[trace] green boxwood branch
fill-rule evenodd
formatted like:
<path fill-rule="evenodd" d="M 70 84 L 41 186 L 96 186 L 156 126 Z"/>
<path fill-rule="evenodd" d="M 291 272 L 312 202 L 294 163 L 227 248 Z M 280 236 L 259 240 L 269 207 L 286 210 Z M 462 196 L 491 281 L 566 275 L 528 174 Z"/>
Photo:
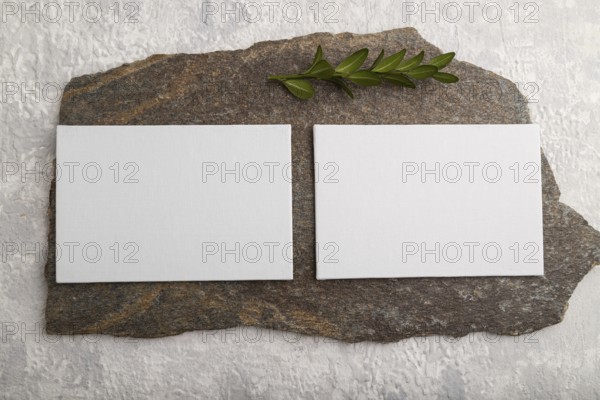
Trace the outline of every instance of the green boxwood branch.
<path fill-rule="evenodd" d="M 458 82 L 459 78 L 452 74 L 440 71 L 444 68 L 453 60 L 455 52 L 446 53 L 433 58 L 426 64 L 421 64 L 424 58 L 424 51 L 405 61 L 406 48 L 388 57 L 384 57 L 384 50 L 381 51 L 371 67 L 367 69 L 360 69 L 368 56 L 368 49 L 364 48 L 352 54 L 345 59 L 334 69 L 324 57 L 322 48 L 319 44 L 311 65 L 305 72 L 299 74 L 281 75 L 271 75 L 267 79 L 281 82 L 294 96 L 303 99 L 311 99 L 314 95 L 314 89 L 309 80 L 321 80 L 330 82 L 341 88 L 345 93 L 354 98 L 352 91 L 347 81 L 360 86 L 375 86 L 386 82 L 396 85 L 411 88 L 417 87 L 413 81 L 431 78 L 443 83 L 453 83 Z"/>

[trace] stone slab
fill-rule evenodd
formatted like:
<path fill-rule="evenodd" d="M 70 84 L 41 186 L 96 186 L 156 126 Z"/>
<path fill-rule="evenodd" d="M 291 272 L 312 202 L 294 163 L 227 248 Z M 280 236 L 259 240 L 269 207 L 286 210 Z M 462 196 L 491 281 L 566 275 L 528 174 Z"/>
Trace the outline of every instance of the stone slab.
<path fill-rule="evenodd" d="M 477 330 L 509 335 L 524 334 L 562 321 L 570 296 L 582 277 L 600 261 L 600 234 L 572 209 L 559 202 L 560 193 L 547 161 L 543 157 L 544 249 L 545 277 L 380 279 L 316 281 L 312 128 L 313 124 L 530 124 L 527 102 L 513 82 L 469 63 L 455 61 L 446 69 L 462 78 L 457 85 L 443 85 L 434 81 L 419 82 L 417 90 L 388 86 L 356 89 L 354 101 L 327 83 L 316 83 L 316 97 L 307 102 L 295 98 L 279 85 L 265 80 L 269 74 L 298 72 L 307 67 L 318 44 L 322 45 L 327 58 L 334 63 L 361 47 L 391 52 L 406 48 L 411 55 L 424 48 L 427 58 L 440 54 L 439 49 L 424 40 L 412 27 L 365 35 L 320 33 L 288 40 L 257 43 L 249 49 L 201 54 L 158 55 L 102 73 L 75 78 L 65 87 L 60 114 L 61 125 L 265 124 L 292 124 L 294 280 L 285 282 L 215 282 L 64 284 L 55 283 L 54 244 L 54 184 L 50 196 L 49 255 L 45 273 L 48 285 L 46 327 L 49 334 L 101 333 L 119 336 L 160 337 L 192 330 L 210 330 L 246 325 L 329 337 L 350 342 L 365 341 L 390 342 L 416 335 L 442 334 L 458 337 Z"/>

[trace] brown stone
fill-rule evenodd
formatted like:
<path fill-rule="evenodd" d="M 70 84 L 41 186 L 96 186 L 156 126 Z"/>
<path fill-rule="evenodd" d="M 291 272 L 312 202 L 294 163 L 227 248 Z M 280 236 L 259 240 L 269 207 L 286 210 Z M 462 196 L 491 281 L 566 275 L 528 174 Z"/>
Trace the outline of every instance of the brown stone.
<path fill-rule="evenodd" d="M 356 100 L 349 99 L 341 90 L 326 83 L 316 83 L 316 97 L 309 101 L 297 100 L 278 84 L 265 81 L 268 74 L 299 72 L 308 66 L 318 44 L 322 45 L 327 58 L 334 63 L 361 47 L 391 52 L 406 48 L 411 55 L 424 48 L 428 58 L 439 54 L 439 50 L 419 36 L 415 29 L 408 28 L 366 35 L 320 33 L 288 40 L 259 43 L 248 49 L 204 54 L 158 55 L 102 73 L 75 78 L 65 87 L 59 123 L 69 125 L 253 124 L 292 124 L 293 170 L 294 281 L 77 284 L 55 284 L 54 254 L 50 254 L 46 269 L 48 288 L 46 319 L 48 333 L 103 333 L 120 336 L 155 337 L 177 334 L 188 330 L 215 329 L 249 325 L 330 337 L 352 342 L 365 340 L 388 342 L 411 336 L 437 333 L 455 336 L 481 330 L 510 335 L 526 333 L 560 322 L 576 285 L 591 268 L 600 262 L 600 236 L 579 214 L 558 201 L 560 194 L 547 161 L 543 160 L 544 237 L 545 277 L 535 277 L 341 280 L 319 281 L 315 279 L 315 241 L 312 124 L 522 124 L 530 122 L 526 101 L 511 81 L 465 62 L 455 61 L 446 69 L 462 78 L 457 85 L 444 85 L 434 81 L 420 81 L 416 90 L 387 86 L 355 89 Z M 54 195 L 52 191 L 49 211 L 50 223 L 49 249 L 54 249 Z"/>

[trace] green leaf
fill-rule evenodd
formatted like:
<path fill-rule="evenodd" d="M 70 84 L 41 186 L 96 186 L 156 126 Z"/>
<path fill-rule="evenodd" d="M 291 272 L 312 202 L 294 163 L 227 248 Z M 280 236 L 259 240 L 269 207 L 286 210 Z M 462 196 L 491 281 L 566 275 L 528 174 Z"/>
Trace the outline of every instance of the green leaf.
<path fill-rule="evenodd" d="M 306 74 L 312 77 L 320 79 L 327 79 L 333 76 L 334 72 L 333 67 L 325 60 L 320 60 L 316 65 L 309 70 Z"/>
<path fill-rule="evenodd" d="M 316 65 L 317 63 L 323 59 L 323 51 L 321 46 L 319 45 L 314 56 L 313 61 L 311 65 L 307 71 L 306 70 L 305 74 L 312 70 Z"/>
<path fill-rule="evenodd" d="M 431 76 L 438 81 L 444 83 L 455 83 L 459 81 L 459 78 L 453 74 L 441 72 L 436 73 Z"/>
<path fill-rule="evenodd" d="M 348 76 L 348 79 L 354 83 L 363 86 L 375 86 L 381 84 L 381 78 L 376 74 L 370 71 L 363 70 L 361 71 L 354 72 Z"/>
<path fill-rule="evenodd" d="M 390 73 L 383 76 L 383 79 L 391 83 L 396 85 L 401 86 L 412 88 L 416 88 L 415 84 L 403 74 L 401 73 Z"/>
<path fill-rule="evenodd" d="M 309 81 L 302 79 L 290 79 L 282 81 L 282 82 L 291 93 L 295 96 L 301 99 L 307 100 L 314 96 L 314 89 L 312 85 Z"/>
<path fill-rule="evenodd" d="M 382 60 L 376 67 L 371 69 L 372 72 L 383 73 L 391 71 L 395 69 L 400 63 L 405 56 L 406 50 L 403 50 L 390 56 Z"/>
<path fill-rule="evenodd" d="M 424 57 L 424 51 L 421 51 L 420 53 L 412 58 L 411 58 L 400 63 L 395 69 L 397 71 L 403 72 L 412 70 L 413 69 L 419 65 L 422 61 Z"/>
<path fill-rule="evenodd" d="M 412 78 L 419 80 L 427 78 L 432 76 L 436 73 L 438 72 L 438 68 L 434 66 L 430 65 L 424 65 L 415 68 L 410 71 L 406 73 L 406 75 Z"/>
<path fill-rule="evenodd" d="M 455 55 L 454 51 L 449 53 L 446 53 L 439 56 L 435 57 L 429 61 L 428 65 L 432 65 L 437 67 L 439 71 L 440 70 L 450 63 L 453 59 Z"/>
<path fill-rule="evenodd" d="M 382 49 L 377 58 L 372 65 L 370 69 L 372 70 L 380 63 L 384 56 L 384 49 L 383 51 Z"/>
<path fill-rule="evenodd" d="M 368 49 L 364 48 L 359 50 L 348 57 L 339 64 L 335 69 L 336 72 L 343 74 L 349 74 L 359 69 L 366 59 L 368 55 Z"/>
<path fill-rule="evenodd" d="M 327 80 L 335 84 L 343 90 L 349 97 L 354 98 L 354 96 L 350 88 L 347 84 L 342 78 L 338 77 L 333 77 Z"/>

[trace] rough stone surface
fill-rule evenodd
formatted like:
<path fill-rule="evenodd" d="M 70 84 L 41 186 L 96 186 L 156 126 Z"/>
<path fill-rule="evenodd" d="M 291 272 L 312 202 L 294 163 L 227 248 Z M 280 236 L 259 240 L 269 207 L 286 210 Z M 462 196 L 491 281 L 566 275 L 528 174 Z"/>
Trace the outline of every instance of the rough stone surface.
<path fill-rule="evenodd" d="M 54 254 L 49 254 L 46 275 L 48 286 L 46 324 L 48 333 L 102 333 L 120 336 L 154 337 L 178 334 L 186 330 L 213 329 L 250 325 L 331 337 L 347 341 L 396 341 L 405 337 L 438 333 L 457 337 L 478 330 L 514 335 L 529 332 L 561 321 L 575 286 L 592 267 L 600 262 L 600 236 L 580 215 L 558 201 L 560 193 L 545 157 L 543 163 L 545 277 L 496 278 L 408 279 L 315 281 L 314 198 L 312 160 L 312 124 L 391 124 L 480 123 L 517 124 L 530 122 L 526 102 L 512 82 L 468 63 L 453 62 L 447 70 L 461 76 L 461 83 L 448 87 L 435 82 L 421 82 L 416 90 L 382 87 L 355 90 L 356 100 L 351 100 L 335 87 L 318 83 L 316 97 L 308 103 L 295 99 L 276 83 L 265 83 L 267 74 L 303 70 L 319 43 L 333 63 L 360 47 L 393 51 L 406 47 L 412 54 L 423 48 L 431 58 L 440 51 L 420 37 L 414 29 L 401 29 L 375 34 L 315 34 L 291 40 L 259 43 L 246 50 L 193 55 L 159 55 L 103 73 L 73 79 L 64 91 L 59 123 L 68 125 L 175 124 L 231 124 L 290 123 L 293 128 L 294 281 L 286 282 L 211 282 L 99 284 L 55 284 Z M 49 212 L 50 222 L 49 249 L 54 247 L 54 194 L 52 190 Z"/>

